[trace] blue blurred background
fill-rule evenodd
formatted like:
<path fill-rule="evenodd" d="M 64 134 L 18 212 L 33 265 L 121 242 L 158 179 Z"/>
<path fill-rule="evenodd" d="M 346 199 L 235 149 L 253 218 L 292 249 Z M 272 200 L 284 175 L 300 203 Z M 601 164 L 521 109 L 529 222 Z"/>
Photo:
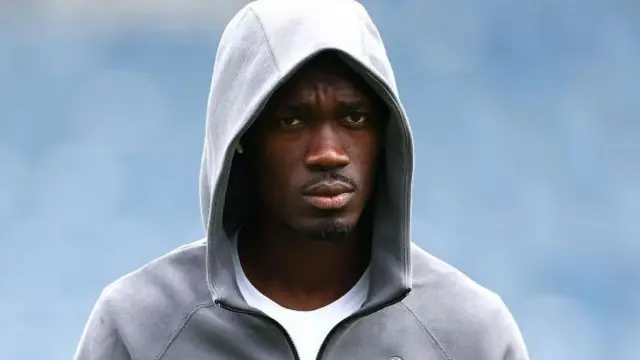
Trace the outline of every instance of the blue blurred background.
<path fill-rule="evenodd" d="M 640 3 L 636 0 L 405 0 L 401 1 L 363 0 L 384 36 L 416 137 L 416 169 L 413 230 L 415 241 L 502 295 L 520 324 L 534 360 L 640 360 L 640 86 Z M 222 27 L 245 1 L 219 0 L 93 1 L 71 0 L 5 1 L 0 1 L 0 305 L 2 359 L 23 360 L 66 360 L 72 357 L 87 316 L 102 287 L 174 247 L 202 237 L 197 188 L 207 94 L 213 58 Z"/>

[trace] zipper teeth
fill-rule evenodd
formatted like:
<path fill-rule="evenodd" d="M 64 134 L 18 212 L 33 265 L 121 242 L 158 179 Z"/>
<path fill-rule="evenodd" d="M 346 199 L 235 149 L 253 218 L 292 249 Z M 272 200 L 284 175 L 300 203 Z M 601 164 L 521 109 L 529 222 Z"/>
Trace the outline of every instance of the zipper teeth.
<path fill-rule="evenodd" d="M 226 310 L 233 312 L 252 316 L 267 320 L 270 323 L 276 326 L 284 335 L 287 341 L 289 346 L 293 353 L 295 360 L 301 360 L 298 352 L 292 339 L 290 335 L 284 327 L 279 323 L 275 320 L 267 316 L 257 312 L 249 311 L 236 308 L 227 305 L 220 302 L 216 302 L 218 305 Z"/>
<path fill-rule="evenodd" d="M 408 295 L 409 291 L 408 290 L 399 296 L 389 301 L 383 303 L 378 306 L 362 312 L 354 314 L 344 319 L 334 326 L 327 335 L 323 341 L 316 357 L 316 360 L 321 360 L 322 356 L 326 350 L 330 339 L 335 333 L 337 330 L 348 322 L 357 320 L 357 319 L 365 317 L 385 308 L 401 301 Z"/>
<path fill-rule="evenodd" d="M 322 343 L 318 353 L 315 359 L 320 360 L 328 345 L 330 339 L 340 327 L 347 323 L 369 315 L 394 304 L 399 302 L 406 297 L 409 291 L 405 291 L 403 294 L 393 299 L 368 310 L 353 315 L 344 319 L 334 326 L 327 335 Z M 233 312 L 256 317 L 263 319 L 274 325 L 283 333 L 294 356 L 295 360 L 301 360 L 298 352 L 290 335 L 284 327 L 275 320 L 263 314 L 256 312 L 244 310 L 229 306 L 221 302 L 216 302 L 217 305 L 226 310 Z"/>

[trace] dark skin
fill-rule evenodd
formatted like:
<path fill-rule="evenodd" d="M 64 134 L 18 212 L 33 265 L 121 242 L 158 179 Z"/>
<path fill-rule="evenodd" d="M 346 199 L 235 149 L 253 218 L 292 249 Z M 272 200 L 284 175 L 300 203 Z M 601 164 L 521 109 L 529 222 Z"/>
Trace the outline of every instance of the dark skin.
<path fill-rule="evenodd" d="M 264 294 L 284 307 L 297 310 L 313 310 L 324 306 L 340 298 L 356 283 L 368 265 L 370 252 L 371 224 L 364 215 L 367 204 L 373 193 L 380 152 L 381 134 L 386 114 L 380 101 L 355 73 L 336 57 L 328 54 L 318 57 L 305 65 L 274 94 L 259 118 L 243 138 L 244 153 L 251 177 L 260 180 L 253 191 L 257 202 L 255 219 L 241 231 L 239 246 L 240 259 L 244 270 L 251 282 Z"/>

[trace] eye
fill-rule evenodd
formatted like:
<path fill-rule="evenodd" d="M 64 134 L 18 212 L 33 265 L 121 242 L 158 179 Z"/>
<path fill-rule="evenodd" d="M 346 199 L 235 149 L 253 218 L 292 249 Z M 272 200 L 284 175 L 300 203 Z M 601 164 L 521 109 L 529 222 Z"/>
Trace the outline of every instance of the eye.
<path fill-rule="evenodd" d="M 282 126 L 289 127 L 297 126 L 302 124 L 303 122 L 299 119 L 295 117 L 290 117 L 288 118 L 284 118 L 280 119 L 280 123 Z"/>
<path fill-rule="evenodd" d="M 345 123 L 354 124 L 362 124 L 366 122 L 367 118 L 366 114 L 360 113 L 354 113 L 352 114 L 344 117 L 343 120 Z"/>

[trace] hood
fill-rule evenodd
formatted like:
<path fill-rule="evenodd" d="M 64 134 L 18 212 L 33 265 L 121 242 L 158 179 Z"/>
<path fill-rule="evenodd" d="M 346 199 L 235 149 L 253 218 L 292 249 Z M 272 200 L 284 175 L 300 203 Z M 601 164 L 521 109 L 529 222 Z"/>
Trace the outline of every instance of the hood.
<path fill-rule="evenodd" d="M 362 307 L 374 307 L 406 294 L 411 286 L 410 245 L 411 192 L 413 168 L 413 144 L 407 116 L 400 101 L 393 72 L 378 30 L 362 5 L 354 0 L 258 0 L 247 5 L 234 16 L 223 32 L 216 55 L 207 107 L 206 132 L 200 175 L 201 213 L 207 236 L 207 282 L 214 300 L 238 308 L 247 308 L 235 283 L 229 239 L 240 226 L 247 209 L 243 208 L 247 179 L 233 167 L 236 143 L 257 117 L 275 90 L 308 60 L 325 51 L 334 51 L 368 83 L 386 103 L 390 110 L 390 117 L 385 133 L 383 170 L 376 195 L 371 263 L 371 284 L 369 298 Z"/>

